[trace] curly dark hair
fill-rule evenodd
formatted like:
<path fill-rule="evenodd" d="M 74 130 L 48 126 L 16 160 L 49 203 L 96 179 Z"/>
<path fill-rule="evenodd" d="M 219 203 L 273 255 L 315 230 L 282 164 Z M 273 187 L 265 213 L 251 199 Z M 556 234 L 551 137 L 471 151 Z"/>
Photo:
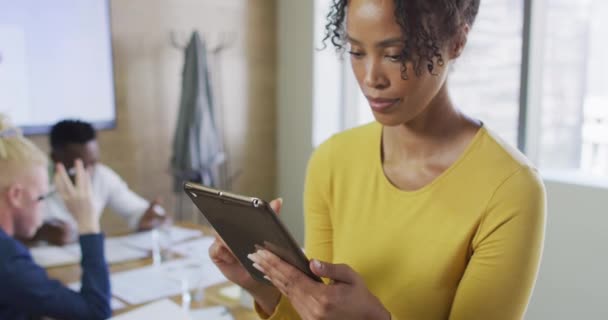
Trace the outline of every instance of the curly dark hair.
<path fill-rule="evenodd" d="M 479 9 L 480 0 L 394 0 L 395 7 L 394 16 L 402 31 L 404 47 L 401 53 L 402 63 L 402 79 L 408 79 L 406 62 L 412 62 L 416 76 L 421 76 L 424 65 L 432 75 L 435 65 L 444 66 L 444 60 L 440 52 L 441 48 L 459 32 L 463 24 L 467 24 L 472 27 Z M 346 43 L 344 25 L 347 7 L 349 0 L 332 0 L 330 11 L 327 15 L 328 22 L 325 27 L 325 36 L 323 40 L 324 47 L 328 38 L 338 51 L 342 51 Z"/>
<path fill-rule="evenodd" d="M 96 132 L 94 128 L 90 123 L 78 120 L 69 119 L 58 122 L 53 126 L 50 132 L 49 138 L 52 149 L 57 150 L 63 148 L 69 144 L 85 144 L 96 139 Z"/>

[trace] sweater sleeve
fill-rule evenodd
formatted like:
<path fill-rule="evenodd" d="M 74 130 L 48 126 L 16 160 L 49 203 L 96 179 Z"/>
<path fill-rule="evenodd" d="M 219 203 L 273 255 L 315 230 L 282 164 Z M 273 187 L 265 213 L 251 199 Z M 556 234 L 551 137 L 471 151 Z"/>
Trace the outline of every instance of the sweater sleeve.
<path fill-rule="evenodd" d="M 473 254 L 457 290 L 450 316 L 451 320 L 470 319 L 519 319 L 523 318 L 537 276 L 544 238 L 545 218 L 545 191 L 537 172 L 528 167 L 522 167 L 505 180 L 497 189 L 488 204 L 487 209 L 472 243 Z"/>
<path fill-rule="evenodd" d="M 104 237 L 100 234 L 82 235 L 79 240 L 82 250 L 82 287 L 80 292 L 76 292 L 64 286 L 60 282 L 48 278 L 46 271 L 34 262 L 26 248 L 16 242 L 12 252 L 4 252 L 5 257 L 0 268 L 0 278 L 3 284 L 0 290 L 0 304 L 9 305 L 16 309 L 19 309 L 33 316 L 45 316 L 63 319 L 108 319 L 111 315 L 109 274 L 104 255 Z"/>

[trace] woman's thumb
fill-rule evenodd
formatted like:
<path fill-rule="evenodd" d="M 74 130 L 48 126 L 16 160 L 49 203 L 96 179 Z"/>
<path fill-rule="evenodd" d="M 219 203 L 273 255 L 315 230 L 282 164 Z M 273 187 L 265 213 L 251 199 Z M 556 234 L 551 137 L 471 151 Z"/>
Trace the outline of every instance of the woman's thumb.
<path fill-rule="evenodd" d="M 278 198 L 276 199 L 271 201 L 270 204 L 271 207 L 276 214 L 280 214 L 281 208 L 282 208 L 283 200 L 282 198 Z"/>
<path fill-rule="evenodd" d="M 312 271 L 318 276 L 324 278 L 328 278 L 335 281 L 339 282 L 348 283 L 354 283 L 356 280 L 356 274 L 348 265 L 342 264 L 334 264 L 320 261 L 315 259 L 310 262 L 310 266 Z"/>

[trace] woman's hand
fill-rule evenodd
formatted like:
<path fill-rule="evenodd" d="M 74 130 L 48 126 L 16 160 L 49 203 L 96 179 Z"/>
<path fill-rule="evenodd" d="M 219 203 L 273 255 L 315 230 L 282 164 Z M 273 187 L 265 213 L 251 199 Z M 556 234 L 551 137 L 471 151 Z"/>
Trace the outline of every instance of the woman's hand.
<path fill-rule="evenodd" d="M 310 266 L 311 270 L 320 277 L 330 279 L 330 284 L 322 284 L 311 279 L 302 272 L 267 250 L 260 250 L 249 256 L 254 263 L 254 267 L 263 272 L 282 294 L 287 297 L 302 319 L 306 320 L 319 319 L 391 319 L 390 314 L 381 303 L 367 288 L 362 278 L 346 264 L 334 264 L 312 260 Z"/>
<path fill-rule="evenodd" d="M 76 175 L 74 185 L 68 176 L 67 172 L 62 164 L 57 164 L 56 171 L 54 179 L 57 190 L 61 196 L 66 206 L 77 222 L 79 234 L 100 233 L 99 218 L 100 213 L 96 213 L 92 201 L 92 194 L 90 178 L 88 173 L 85 169 L 82 161 L 78 158 L 75 162 Z"/>
<path fill-rule="evenodd" d="M 237 284 L 250 293 L 264 311 L 271 314 L 280 298 L 280 293 L 273 287 L 262 283 L 252 278 L 245 268 L 241 265 L 237 259 L 220 237 L 216 233 L 216 238 L 209 250 L 209 255 L 214 263 L 229 280 Z M 282 204 L 282 199 L 278 198 L 269 203 L 275 213 L 279 214 Z"/>

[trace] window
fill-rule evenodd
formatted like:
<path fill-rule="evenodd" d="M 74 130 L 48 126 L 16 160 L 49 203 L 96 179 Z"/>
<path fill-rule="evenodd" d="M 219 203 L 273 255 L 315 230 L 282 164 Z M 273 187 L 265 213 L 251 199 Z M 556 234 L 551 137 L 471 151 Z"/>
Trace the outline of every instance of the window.
<path fill-rule="evenodd" d="M 544 169 L 564 171 L 581 171 L 587 174 L 608 177 L 608 63 L 605 59 L 608 55 L 608 19 L 608 1 L 600 0 L 569 1 L 565 0 L 551 0 L 546 2 L 540 18 L 544 19 L 542 66 L 541 126 L 538 156 L 539 166 Z"/>
<path fill-rule="evenodd" d="M 523 0 L 483 0 L 475 23 L 469 35 L 465 50 L 461 56 L 455 62 L 452 73 L 449 77 L 449 86 L 451 95 L 457 107 L 468 115 L 481 121 L 505 140 L 513 146 L 517 146 L 521 63 L 523 18 Z"/>
<path fill-rule="evenodd" d="M 343 93 L 343 73 L 344 63 L 339 59 L 332 46 L 328 43 L 327 48 L 321 50 L 325 27 L 325 17 L 330 4 L 329 0 L 315 0 L 314 43 L 315 50 L 313 54 L 314 67 L 313 84 L 313 90 L 314 94 L 313 101 L 313 143 L 315 147 L 335 133 L 340 131 L 344 128 L 342 119 Z"/>

